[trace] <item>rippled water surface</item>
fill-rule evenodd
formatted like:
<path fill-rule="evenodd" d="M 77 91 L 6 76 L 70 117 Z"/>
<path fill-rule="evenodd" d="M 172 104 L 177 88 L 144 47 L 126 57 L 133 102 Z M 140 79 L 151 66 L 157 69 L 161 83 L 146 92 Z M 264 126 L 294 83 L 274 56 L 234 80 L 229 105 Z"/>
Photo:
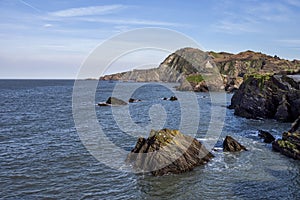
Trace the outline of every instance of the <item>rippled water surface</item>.
<path fill-rule="evenodd" d="M 176 93 L 172 84 L 142 83 L 124 83 L 100 82 L 93 104 L 96 113 L 97 122 L 105 136 L 105 140 L 98 135 L 97 131 L 93 134 L 86 132 L 77 133 L 72 114 L 72 95 L 74 81 L 52 80 L 0 80 L 0 198 L 7 199 L 38 199 L 42 198 L 61 199 L 67 198 L 84 199 L 258 199 L 262 198 L 275 199 L 300 199 L 300 179 L 299 175 L 300 163 L 272 151 L 271 146 L 263 143 L 257 136 L 257 129 L 263 129 L 271 131 L 276 137 L 280 137 L 281 133 L 289 128 L 290 124 L 281 123 L 271 120 L 249 120 L 234 116 L 232 110 L 224 109 L 229 103 L 231 95 L 227 95 L 225 104 L 218 102 L 225 94 L 217 93 L 208 94 L 184 92 Z M 214 157 L 207 165 L 196 168 L 190 172 L 178 175 L 168 175 L 160 177 L 153 177 L 148 174 L 136 174 L 131 172 L 129 167 L 123 165 L 125 158 L 124 154 L 115 153 L 116 149 L 126 152 L 132 150 L 138 136 L 146 137 L 150 129 L 163 127 L 185 130 L 185 134 L 192 135 L 207 144 L 216 137 L 219 141 L 215 144 Z M 125 98 L 129 95 L 142 100 L 141 102 L 115 108 L 94 106 L 98 102 L 105 101 L 113 92 Z M 222 141 L 226 135 L 231 135 L 248 148 L 248 152 L 234 153 L 223 153 L 221 149 Z M 206 137 L 206 133 L 209 128 L 214 132 L 217 125 L 209 122 L 214 117 L 221 117 L 224 110 L 227 112 L 221 136 L 217 133 L 210 137 Z M 105 152 L 105 157 L 109 160 L 100 160 L 91 155 L 91 146 L 85 146 L 81 139 L 85 135 L 94 137 L 97 145 L 93 144 L 93 150 L 101 155 Z M 164 101 L 160 98 L 172 96 L 174 93 L 182 99 L 194 98 L 184 103 Z M 88 90 L 93 81 L 82 81 L 81 86 Z M 113 143 L 116 148 L 104 149 L 105 141 Z M 131 95 L 125 92 L 130 88 L 135 88 Z M 199 120 L 193 115 L 196 111 L 200 113 Z M 194 104 L 193 100 L 197 99 L 198 105 Z M 82 106 L 86 103 L 83 98 Z M 214 98 L 218 101 L 210 101 Z M 130 116 L 130 122 L 126 117 Z"/>

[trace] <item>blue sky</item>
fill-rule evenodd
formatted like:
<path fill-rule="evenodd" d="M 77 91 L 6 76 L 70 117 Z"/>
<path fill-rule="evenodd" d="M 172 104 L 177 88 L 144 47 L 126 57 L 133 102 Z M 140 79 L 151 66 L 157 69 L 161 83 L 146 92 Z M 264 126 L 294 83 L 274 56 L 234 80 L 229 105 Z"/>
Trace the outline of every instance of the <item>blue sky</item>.
<path fill-rule="evenodd" d="M 102 42 L 114 35 L 137 28 L 150 27 L 157 27 L 166 28 L 178 31 L 194 39 L 206 50 L 223 51 L 237 53 L 248 49 L 278 56 L 289 59 L 300 59 L 300 0 L 273 0 L 268 1 L 258 0 L 238 0 L 234 1 L 214 0 L 161 1 L 157 0 L 151 1 L 133 1 L 59 0 L 44 1 L 36 0 L 0 0 L 0 78 L 75 78 L 81 64 L 91 51 Z M 120 64 L 120 72 L 126 67 Z M 157 64 L 163 60 L 157 60 Z"/>

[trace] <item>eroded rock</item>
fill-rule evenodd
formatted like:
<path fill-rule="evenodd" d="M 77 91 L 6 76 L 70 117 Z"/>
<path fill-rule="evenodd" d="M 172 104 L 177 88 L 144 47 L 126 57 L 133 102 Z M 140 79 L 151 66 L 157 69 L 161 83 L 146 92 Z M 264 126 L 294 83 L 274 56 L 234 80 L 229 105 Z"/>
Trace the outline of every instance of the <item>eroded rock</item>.
<path fill-rule="evenodd" d="M 170 173 L 174 173 L 176 174 L 185 172 L 191 170 L 197 166 L 204 164 L 210 160 L 213 156 L 199 141 L 194 138 L 184 135 L 177 130 L 163 129 L 158 131 L 152 130 L 148 138 L 139 138 L 133 150 L 129 153 L 127 157 L 126 162 L 132 164 L 133 168 L 139 172 L 151 172 L 155 176 L 159 176 Z"/>

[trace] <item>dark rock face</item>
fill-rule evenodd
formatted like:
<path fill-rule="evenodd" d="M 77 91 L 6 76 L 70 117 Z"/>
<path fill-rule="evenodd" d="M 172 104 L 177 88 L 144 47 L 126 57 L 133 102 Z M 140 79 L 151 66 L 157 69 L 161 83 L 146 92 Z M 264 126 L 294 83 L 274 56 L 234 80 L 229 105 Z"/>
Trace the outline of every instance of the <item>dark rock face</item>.
<path fill-rule="evenodd" d="M 229 108 L 235 109 L 235 114 L 243 117 L 250 118 L 272 118 L 281 121 L 294 121 L 300 114 L 300 99 L 299 80 L 296 79 L 297 75 L 290 76 L 272 75 L 252 75 L 244 79 L 246 79 L 240 87 L 238 91 L 233 95 Z"/>
<path fill-rule="evenodd" d="M 258 136 L 262 138 L 263 138 L 265 143 L 273 143 L 271 142 L 275 141 L 275 139 L 272 134 L 271 134 L 268 132 L 263 130 L 259 130 L 259 132 Z"/>
<path fill-rule="evenodd" d="M 138 171 L 145 172 L 151 172 L 155 176 L 159 176 L 170 173 L 174 173 L 176 174 L 181 173 L 192 170 L 195 167 L 204 164 L 210 160 L 213 156 L 201 143 L 194 138 L 184 135 L 177 130 L 161 129 L 163 130 L 156 131 L 152 130 L 149 137 L 147 139 L 143 138 L 139 138 L 134 148 L 131 152 L 127 157 L 126 162 L 132 164 L 134 168 Z"/>
<path fill-rule="evenodd" d="M 226 137 L 223 143 L 223 151 L 226 152 L 231 152 L 244 151 L 242 150 L 247 151 L 247 150 L 244 146 L 239 143 L 234 139 L 230 136 L 226 136 Z"/>
<path fill-rule="evenodd" d="M 272 143 L 272 146 L 275 151 L 278 151 L 284 155 L 285 155 L 292 158 L 300 160 L 300 132 L 299 128 L 300 122 L 300 115 L 297 120 L 292 124 L 292 127 L 289 132 L 284 132 L 282 135 L 282 139 L 279 139 Z"/>

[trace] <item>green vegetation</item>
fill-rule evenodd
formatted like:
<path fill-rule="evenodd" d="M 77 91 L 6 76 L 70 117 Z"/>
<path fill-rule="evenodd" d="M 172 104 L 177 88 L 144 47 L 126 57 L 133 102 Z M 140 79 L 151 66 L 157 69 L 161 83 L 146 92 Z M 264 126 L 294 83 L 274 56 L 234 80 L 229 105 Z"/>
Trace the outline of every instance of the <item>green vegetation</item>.
<path fill-rule="evenodd" d="M 208 52 L 215 58 L 224 57 L 218 53 L 212 51 Z"/>
<path fill-rule="evenodd" d="M 186 79 L 188 82 L 197 83 L 204 81 L 204 77 L 203 79 L 202 75 L 198 74 L 200 75 L 191 75 L 187 77 L 186 78 Z"/>
<path fill-rule="evenodd" d="M 247 83 L 252 80 L 255 79 L 258 81 L 258 85 L 260 89 L 261 90 L 262 90 L 265 84 L 265 82 L 269 80 L 273 74 L 269 73 L 266 73 L 262 74 L 245 74 L 243 78 L 245 82 L 246 83 Z"/>
<path fill-rule="evenodd" d="M 296 149 L 296 145 L 286 140 L 278 140 L 278 142 L 279 146 L 283 148 Z"/>

